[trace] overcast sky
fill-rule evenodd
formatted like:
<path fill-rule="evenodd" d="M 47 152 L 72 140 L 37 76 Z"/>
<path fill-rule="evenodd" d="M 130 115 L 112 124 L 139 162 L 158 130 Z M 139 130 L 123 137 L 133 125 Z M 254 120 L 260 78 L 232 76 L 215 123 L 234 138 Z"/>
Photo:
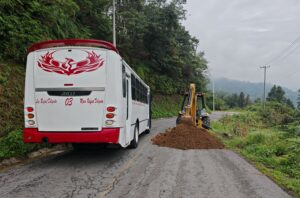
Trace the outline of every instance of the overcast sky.
<path fill-rule="evenodd" d="M 205 52 L 205 56 L 209 63 L 209 67 L 214 78 L 222 77 L 253 82 L 263 82 L 263 71 L 259 67 L 269 62 L 272 58 L 276 57 L 298 37 L 300 36 L 300 0 L 200 0 L 187 0 L 187 4 L 185 8 L 187 11 L 187 19 L 183 23 L 193 36 L 197 37 L 200 41 L 198 50 Z M 284 56 L 270 63 L 271 67 L 267 72 L 267 82 L 278 84 L 296 90 L 300 88 L 300 38 L 299 41 L 291 50 L 286 52 Z"/>

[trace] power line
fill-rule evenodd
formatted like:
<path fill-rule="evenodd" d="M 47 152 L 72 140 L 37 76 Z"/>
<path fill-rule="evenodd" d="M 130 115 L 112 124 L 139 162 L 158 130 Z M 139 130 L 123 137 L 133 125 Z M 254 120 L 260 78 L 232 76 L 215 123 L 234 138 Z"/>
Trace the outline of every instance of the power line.
<path fill-rule="evenodd" d="M 290 43 L 287 47 L 282 50 L 279 54 L 268 61 L 268 65 L 272 63 L 277 60 L 278 60 L 284 56 L 286 59 L 287 55 L 286 57 L 286 52 L 287 52 L 296 44 L 300 41 L 300 36 L 298 36 L 295 40 Z M 292 52 L 288 53 L 288 56 L 290 53 Z"/>
<path fill-rule="evenodd" d="M 286 56 L 281 56 L 283 57 L 278 60 L 277 61 L 277 62 L 281 61 L 285 59 L 300 47 L 300 45 L 296 45 L 294 48 L 289 51 L 290 52 L 284 55 Z"/>

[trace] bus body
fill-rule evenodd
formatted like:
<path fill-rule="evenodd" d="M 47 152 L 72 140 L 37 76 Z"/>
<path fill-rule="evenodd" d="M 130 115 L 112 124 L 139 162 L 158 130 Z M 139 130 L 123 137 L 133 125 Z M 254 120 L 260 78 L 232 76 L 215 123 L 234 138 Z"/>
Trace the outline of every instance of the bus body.
<path fill-rule="evenodd" d="M 32 45 L 28 50 L 26 70 L 24 110 L 25 123 L 24 134 L 24 143 L 40 143 L 44 142 L 55 143 L 105 143 L 118 144 L 125 148 L 135 140 L 138 141 L 138 135 L 145 131 L 150 130 L 151 125 L 150 108 L 150 89 L 142 80 L 126 63 L 119 54 L 117 49 L 110 43 L 103 41 L 79 39 L 68 39 L 42 42 Z"/>

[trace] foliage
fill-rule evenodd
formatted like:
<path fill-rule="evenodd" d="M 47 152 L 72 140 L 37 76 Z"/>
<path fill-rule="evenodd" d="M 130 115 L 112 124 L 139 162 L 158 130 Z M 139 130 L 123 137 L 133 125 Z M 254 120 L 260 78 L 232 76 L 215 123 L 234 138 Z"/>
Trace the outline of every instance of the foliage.
<path fill-rule="evenodd" d="M 267 101 L 265 110 L 261 109 L 260 110 L 260 116 L 266 125 L 272 127 L 277 126 L 282 128 L 287 126 L 288 124 L 293 122 L 295 118 L 296 113 L 294 109 L 293 109 L 289 106 L 288 105 L 276 102 L 272 101 L 274 102 L 268 102 Z"/>
<path fill-rule="evenodd" d="M 81 37 L 86 38 L 90 36 L 88 29 L 84 26 L 78 25 L 76 21 L 76 15 L 80 10 L 79 6 L 72 0 L 63 1 L 59 0 L 48 1 L 36 0 L 31 1 L 25 0 L 27 1 L 1 1 L 0 6 L 0 38 L 1 36 L 0 53 L 3 57 L 1 58 L 10 59 L 17 62 L 24 62 L 27 47 L 31 44 L 38 41 L 52 39 Z"/>
<path fill-rule="evenodd" d="M 0 64 L 0 137 L 14 130 L 21 130 L 23 125 L 23 95 L 24 81 L 25 69 L 22 67 L 18 67 L 13 64 Z"/>
<path fill-rule="evenodd" d="M 185 18 L 185 12 L 183 8 L 183 2 L 176 0 L 169 2 L 157 0 L 148 1 L 140 0 L 128 0 L 126 1 L 117 1 L 117 17 L 116 21 L 117 33 L 117 43 L 121 54 L 130 65 L 142 75 L 144 80 L 151 86 L 153 91 L 165 94 L 175 94 L 185 89 L 186 85 L 191 82 L 195 82 L 199 88 L 205 89 L 206 80 L 204 76 L 204 72 L 207 68 L 207 63 L 204 57 L 204 53 L 196 53 L 196 49 L 199 43 L 197 39 L 191 36 L 181 23 L 181 20 Z M 29 45 L 35 42 L 52 39 L 77 38 L 92 38 L 106 40 L 111 40 L 112 28 L 112 19 L 111 14 L 112 8 L 112 4 L 110 0 L 68 0 L 64 1 L 58 0 L 49 1 L 39 0 L 35 0 L 27 1 L 0 1 L 0 36 L 2 39 L 0 46 L 0 59 L 7 60 L 24 64 L 26 57 L 26 50 Z M 0 82 L 5 80 L 0 77 Z"/>
<path fill-rule="evenodd" d="M 183 97 L 181 97 L 177 95 L 167 95 L 169 96 L 163 95 L 155 95 L 153 99 L 152 106 L 152 116 L 153 118 L 157 118 L 168 117 L 177 116 L 179 111 L 180 111 L 180 106 L 182 98 Z"/>
<path fill-rule="evenodd" d="M 297 104 L 297 109 L 300 110 L 300 88 L 298 91 Z"/>
<path fill-rule="evenodd" d="M 272 101 L 280 103 L 284 103 L 291 107 L 292 108 L 294 108 L 293 102 L 290 99 L 286 98 L 284 90 L 279 86 L 274 85 L 268 94 L 267 100 L 270 101 Z"/>
<path fill-rule="evenodd" d="M 236 108 L 241 108 L 241 109 L 245 108 L 251 104 L 252 104 L 252 100 L 251 102 L 250 97 L 248 94 L 246 96 L 244 92 L 240 92 L 240 94 L 235 93 L 233 94 L 229 94 L 222 92 L 216 92 L 215 95 L 215 109 L 218 110 L 224 110 Z M 207 103 L 210 109 L 211 108 L 212 110 L 212 103 L 213 99 L 212 94 L 210 91 L 208 91 L 207 96 Z"/>
<path fill-rule="evenodd" d="M 300 196 L 300 128 L 299 116 L 297 111 L 287 105 L 273 101 L 271 102 L 267 102 L 265 111 L 262 111 L 261 104 L 254 104 L 250 106 L 244 111 L 237 115 L 224 117 L 219 121 L 212 124 L 214 130 L 222 139 L 227 146 L 237 151 L 249 159 L 255 162 L 258 168 L 265 173 L 276 180 L 277 182 L 295 193 L 295 196 Z"/>
<path fill-rule="evenodd" d="M 187 30 L 181 25 L 180 20 L 184 19 L 185 15 L 181 1 L 173 1 L 169 4 L 162 1 L 149 1 L 149 4 L 142 1 L 122 1 L 118 3 L 117 9 L 118 45 L 122 54 L 129 63 L 132 64 L 133 68 L 138 70 L 138 65 L 147 65 L 148 69 L 143 71 L 146 80 L 155 91 L 164 94 L 169 94 L 178 93 L 186 88 L 187 84 L 191 82 L 195 82 L 199 89 L 204 89 L 206 81 L 204 77 L 204 72 L 207 68 L 206 61 L 203 53 L 196 53 L 196 47 L 199 42 L 196 38 L 190 36 Z"/>
<path fill-rule="evenodd" d="M 34 144 L 24 144 L 23 141 L 23 135 L 21 131 L 17 130 L 10 132 L 8 135 L 1 139 L 0 140 L 0 159 L 1 159 L 18 156 L 18 157 L 22 157 L 26 155 L 28 153 L 41 147 L 40 145 Z"/>

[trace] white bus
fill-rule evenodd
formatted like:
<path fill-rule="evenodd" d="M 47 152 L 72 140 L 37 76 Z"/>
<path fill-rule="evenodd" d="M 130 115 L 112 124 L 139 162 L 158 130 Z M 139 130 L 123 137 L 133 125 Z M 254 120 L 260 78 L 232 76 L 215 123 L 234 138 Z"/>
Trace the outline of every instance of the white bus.
<path fill-rule="evenodd" d="M 119 54 L 117 49 L 109 42 L 97 40 L 77 39 L 68 39 L 64 40 L 56 40 L 37 43 L 32 45 L 28 50 L 25 87 L 24 114 L 25 119 L 24 138 L 24 143 L 71 143 L 75 145 L 79 143 L 101 143 L 118 144 L 124 147 L 131 146 L 129 147 L 136 148 L 138 144 L 139 135 L 144 132 L 149 132 L 151 127 L 150 104 L 150 89 L 136 73 L 126 63 Z"/>

